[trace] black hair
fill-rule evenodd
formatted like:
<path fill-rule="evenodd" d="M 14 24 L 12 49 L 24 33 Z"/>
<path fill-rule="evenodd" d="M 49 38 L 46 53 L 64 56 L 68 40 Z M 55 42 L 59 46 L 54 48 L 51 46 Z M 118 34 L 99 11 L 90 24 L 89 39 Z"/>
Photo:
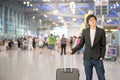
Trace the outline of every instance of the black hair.
<path fill-rule="evenodd" d="M 95 17 L 94 18 L 97 22 L 97 19 L 95 15 L 91 14 L 87 16 L 89 17 L 86 18 L 86 23 L 89 24 L 89 20 L 91 17 Z"/>

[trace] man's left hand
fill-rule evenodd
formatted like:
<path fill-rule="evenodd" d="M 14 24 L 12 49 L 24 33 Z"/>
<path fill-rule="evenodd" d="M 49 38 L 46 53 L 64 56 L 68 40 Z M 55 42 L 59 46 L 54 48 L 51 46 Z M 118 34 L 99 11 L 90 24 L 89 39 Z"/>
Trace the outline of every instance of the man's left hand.
<path fill-rule="evenodd" d="M 103 60 L 103 58 L 100 58 L 100 60 Z"/>

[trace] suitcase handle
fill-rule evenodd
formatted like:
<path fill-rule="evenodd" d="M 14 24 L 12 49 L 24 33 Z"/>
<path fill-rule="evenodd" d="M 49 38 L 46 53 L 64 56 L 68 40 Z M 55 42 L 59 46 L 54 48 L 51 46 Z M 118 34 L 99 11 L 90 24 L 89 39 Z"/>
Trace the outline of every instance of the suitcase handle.
<path fill-rule="evenodd" d="M 66 55 L 68 54 L 64 55 L 64 71 L 67 72 L 68 70 L 66 69 L 70 69 L 71 73 L 72 71 L 73 66 L 72 68 L 73 62 L 73 56 L 71 55 Z M 68 58 L 67 59 L 68 56 L 71 57 L 71 61 L 69 60 L 70 65 L 71 64 L 69 68 L 67 68 L 67 64 L 68 60 L 67 62 Z"/>

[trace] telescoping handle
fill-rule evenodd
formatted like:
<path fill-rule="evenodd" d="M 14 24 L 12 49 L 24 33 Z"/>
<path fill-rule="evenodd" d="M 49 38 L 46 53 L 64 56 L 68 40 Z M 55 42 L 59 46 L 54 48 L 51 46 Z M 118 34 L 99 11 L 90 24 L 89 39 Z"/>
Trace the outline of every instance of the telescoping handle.
<path fill-rule="evenodd" d="M 67 69 L 70 69 L 70 72 L 72 72 L 73 64 L 73 55 L 66 55 L 68 54 L 64 55 L 64 71 L 67 72 Z M 69 64 L 69 68 L 68 66 Z"/>

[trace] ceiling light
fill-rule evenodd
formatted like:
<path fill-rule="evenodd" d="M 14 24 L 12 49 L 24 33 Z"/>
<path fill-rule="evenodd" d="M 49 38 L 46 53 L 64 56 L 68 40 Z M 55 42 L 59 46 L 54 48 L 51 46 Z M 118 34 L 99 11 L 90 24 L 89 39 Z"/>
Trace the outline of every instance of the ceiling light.
<path fill-rule="evenodd" d="M 25 0 L 23 3 L 24 4 L 26 4 Z"/>
<path fill-rule="evenodd" d="M 110 19 L 108 20 L 107 21 L 107 22 L 111 22 L 113 20 Z"/>
<path fill-rule="evenodd" d="M 33 19 L 35 19 L 35 16 L 33 16 Z"/>
<path fill-rule="evenodd" d="M 63 19 L 63 17 L 58 17 L 58 19 Z"/>
<path fill-rule="evenodd" d="M 118 4 L 118 2 L 115 3 Z"/>
<path fill-rule="evenodd" d="M 43 15 L 46 17 L 47 17 L 47 15 Z"/>
<path fill-rule="evenodd" d="M 38 11 L 38 8 L 36 8 L 36 11 Z"/>
<path fill-rule="evenodd" d="M 39 22 L 42 22 L 40 18 Z"/>
<path fill-rule="evenodd" d="M 75 2 L 70 2 L 70 9 L 75 9 L 76 5 L 75 6 Z"/>
<path fill-rule="evenodd" d="M 59 12 L 57 10 L 53 10 L 53 14 L 54 12 L 55 14 Z"/>
<path fill-rule="evenodd" d="M 72 21 L 76 21 L 76 18 L 73 18 Z"/>
<path fill-rule="evenodd" d="M 30 4 L 29 0 L 28 2 L 27 0 L 27 4 Z"/>

